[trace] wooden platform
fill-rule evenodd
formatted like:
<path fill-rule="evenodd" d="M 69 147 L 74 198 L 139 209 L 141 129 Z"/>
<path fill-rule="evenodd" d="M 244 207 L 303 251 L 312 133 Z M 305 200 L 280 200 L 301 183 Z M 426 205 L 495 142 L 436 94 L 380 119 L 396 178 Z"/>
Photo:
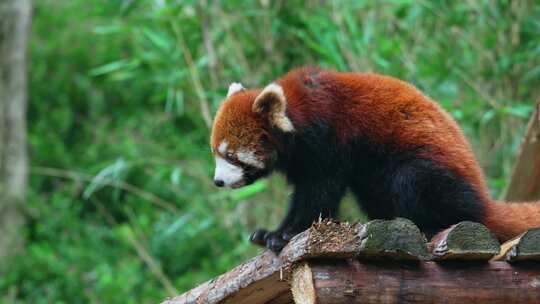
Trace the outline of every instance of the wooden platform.
<path fill-rule="evenodd" d="M 537 232 L 532 232 L 521 241 L 516 240 L 499 255 L 499 244 L 488 229 L 477 223 L 464 222 L 454 226 L 434 237 L 429 243 L 411 221 L 401 219 L 390 221 L 373 221 L 366 224 L 351 225 L 327 221 L 317 223 L 293 239 L 278 256 L 268 250 L 226 273 L 174 298 L 165 300 L 163 304 L 237 303 L 242 304 L 331 303 L 335 304 L 344 303 L 540 303 L 540 263 L 533 250 L 540 250 L 539 246 L 535 246 Z M 519 260 L 520 252 L 527 255 L 527 259 Z"/>

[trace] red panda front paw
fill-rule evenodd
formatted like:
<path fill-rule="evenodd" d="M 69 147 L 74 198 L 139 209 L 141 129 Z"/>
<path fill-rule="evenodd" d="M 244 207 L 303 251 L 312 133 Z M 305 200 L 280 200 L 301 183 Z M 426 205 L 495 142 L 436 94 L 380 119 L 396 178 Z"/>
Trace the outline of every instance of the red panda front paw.
<path fill-rule="evenodd" d="M 257 229 L 252 233 L 250 237 L 250 241 L 251 243 L 265 247 L 266 245 L 266 235 L 270 232 L 265 229 Z"/>
<path fill-rule="evenodd" d="M 278 254 L 282 249 L 288 242 L 284 237 L 282 232 L 278 231 L 271 232 L 265 229 L 257 229 L 250 237 L 250 241 L 255 244 L 266 247 Z"/>
<path fill-rule="evenodd" d="M 292 231 L 294 230 L 286 229 L 288 230 L 284 230 L 281 234 L 282 238 L 288 242 L 289 241 L 296 235 L 299 233 L 297 232 Z"/>
<path fill-rule="evenodd" d="M 288 242 L 288 241 L 284 239 L 282 233 L 278 231 L 274 232 L 267 233 L 266 238 L 266 247 L 270 249 L 272 251 L 276 253 L 279 253 Z"/>

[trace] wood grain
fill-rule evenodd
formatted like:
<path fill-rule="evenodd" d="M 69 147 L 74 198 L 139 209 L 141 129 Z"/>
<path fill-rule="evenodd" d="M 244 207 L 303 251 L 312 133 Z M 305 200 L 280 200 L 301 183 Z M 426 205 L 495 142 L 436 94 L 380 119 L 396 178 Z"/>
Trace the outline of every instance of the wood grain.
<path fill-rule="evenodd" d="M 530 264 L 519 266 L 513 266 L 505 262 L 473 263 L 449 263 L 442 264 L 431 262 L 408 263 L 400 262 L 364 262 L 356 260 L 341 260 L 329 261 L 314 261 L 308 264 L 313 280 L 313 288 L 315 292 L 315 300 L 310 302 L 306 301 L 301 304 L 316 304 L 395 303 L 488 303 L 492 304 L 503 303 L 540 303 L 540 264 Z"/>

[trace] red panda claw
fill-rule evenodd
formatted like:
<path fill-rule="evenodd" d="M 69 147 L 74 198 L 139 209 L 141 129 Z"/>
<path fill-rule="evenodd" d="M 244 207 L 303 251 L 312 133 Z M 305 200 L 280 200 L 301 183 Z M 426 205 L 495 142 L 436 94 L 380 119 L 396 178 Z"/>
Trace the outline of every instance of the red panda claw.
<path fill-rule="evenodd" d="M 265 245 L 266 247 L 266 241 L 267 235 L 270 233 L 265 229 L 257 229 L 251 234 L 250 238 L 250 242 L 264 247 Z"/>

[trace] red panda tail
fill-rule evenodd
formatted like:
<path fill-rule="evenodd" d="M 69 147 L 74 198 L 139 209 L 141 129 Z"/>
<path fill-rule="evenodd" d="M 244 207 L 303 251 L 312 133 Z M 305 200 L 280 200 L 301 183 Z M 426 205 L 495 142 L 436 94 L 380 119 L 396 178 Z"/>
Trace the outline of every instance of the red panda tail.
<path fill-rule="evenodd" d="M 522 203 L 508 203 L 490 202 L 486 207 L 483 222 L 491 231 L 495 233 L 500 240 L 504 242 L 519 235 L 529 229 L 536 227 L 540 227 L 540 202 Z"/>

